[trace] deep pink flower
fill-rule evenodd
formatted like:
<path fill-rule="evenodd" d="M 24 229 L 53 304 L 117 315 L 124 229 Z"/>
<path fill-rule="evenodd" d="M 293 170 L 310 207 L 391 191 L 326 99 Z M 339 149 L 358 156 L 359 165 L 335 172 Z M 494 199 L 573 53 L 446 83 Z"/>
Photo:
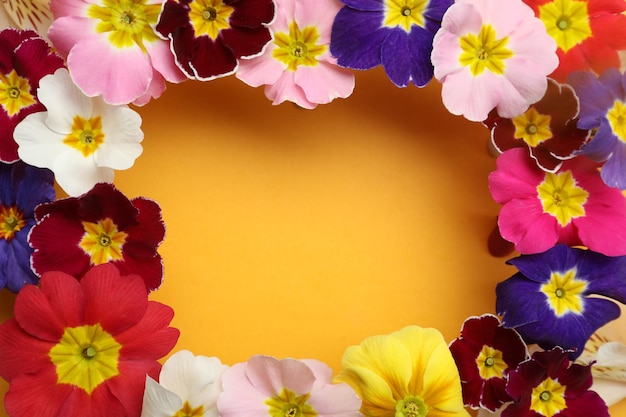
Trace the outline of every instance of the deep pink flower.
<path fill-rule="evenodd" d="M 626 255 L 626 234 L 615 231 L 626 230 L 626 200 L 619 190 L 607 186 L 602 180 L 598 171 L 598 165 L 582 156 L 564 162 L 560 170 L 555 173 L 541 171 L 523 148 L 516 148 L 506 151 L 497 158 L 497 170 L 489 175 L 489 185 L 492 196 L 496 202 L 503 205 L 498 218 L 498 222 L 502 236 L 513 243 L 519 252 L 525 254 L 544 252 L 558 243 L 564 243 L 571 246 L 583 245 L 594 251 L 610 256 Z"/>
<path fill-rule="evenodd" d="M 100 183 L 87 193 L 77 198 L 68 198 L 41 205 L 35 211 L 36 224 L 30 233 L 29 243 L 35 249 L 31 259 L 33 270 L 39 275 L 49 271 L 62 271 L 80 278 L 93 266 L 105 263 L 113 263 L 119 268 L 122 274 L 136 274 L 142 277 L 148 290 L 158 289 L 162 281 L 163 273 L 162 259 L 157 250 L 164 237 L 165 230 L 159 205 L 151 200 L 141 197 L 130 200 L 111 184 Z"/>

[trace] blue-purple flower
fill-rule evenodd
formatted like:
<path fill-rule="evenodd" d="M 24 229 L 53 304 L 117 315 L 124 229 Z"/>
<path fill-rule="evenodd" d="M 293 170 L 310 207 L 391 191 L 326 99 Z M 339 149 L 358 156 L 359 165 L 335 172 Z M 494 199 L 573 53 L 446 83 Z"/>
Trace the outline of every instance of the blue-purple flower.
<path fill-rule="evenodd" d="M 433 68 L 430 57 L 434 35 L 440 26 L 443 15 L 454 0 L 341 0 L 345 5 L 336 16 L 331 35 L 331 54 L 337 58 L 337 63 L 341 66 L 359 70 L 366 70 L 382 64 L 388 77 L 397 87 L 405 87 L 411 82 L 421 87 L 427 84 L 433 77 Z"/>
<path fill-rule="evenodd" d="M 581 149 L 581 153 L 598 162 L 606 161 L 601 170 L 601 177 L 607 185 L 621 189 L 626 189 L 626 76 L 616 69 L 612 68 L 602 73 L 598 79 L 592 72 L 577 72 L 570 75 L 568 82 L 573 86 L 580 101 L 580 113 L 577 125 L 580 129 L 597 130 L 592 139 Z"/>
<path fill-rule="evenodd" d="M 533 255 L 524 255 L 508 261 L 520 271 L 496 287 L 496 312 L 503 316 L 503 326 L 511 328 L 515 328 L 528 344 L 538 343 L 544 350 L 559 346 L 565 349 L 576 349 L 569 355 L 573 359 L 582 354 L 585 343 L 597 329 L 620 316 L 620 307 L 610 299 L 626 303 L 626 256 L 610 257 L 588 250 L 573 248 L 563 245 L 558 245 L 547 251 Z"/>
<path fill-rule="evenodd" d="M 54 200 L 55 196 L 53 185 L 54 180 L 51 171 L 30 166 L 19 161 L 13 164 L 6 164 L 0 163 L 0 288 L 7 288 L 13 292 L 17 292 L 27 283 L 33 284 L 38 282 L 38 278 L 32 271 L 30 267 L 30 258 L 32 251 L 27 241 L 28 233 L 35 223 L 34 216 L 35 207 L 42 203 Z"/>

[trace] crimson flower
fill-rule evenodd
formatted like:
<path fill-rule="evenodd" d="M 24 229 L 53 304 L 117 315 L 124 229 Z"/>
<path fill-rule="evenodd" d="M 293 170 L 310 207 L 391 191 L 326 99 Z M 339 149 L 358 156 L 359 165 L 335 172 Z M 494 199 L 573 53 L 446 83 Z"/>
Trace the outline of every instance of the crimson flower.
<path fill-rule="evenodd" d="M 178 66 L 188 77 L 205 81 L 235 73 L 239 59 L 253 57 L 261 54 L 266 46 L 272 39 L 272 35 L 267 25 L 274 20 L 275 6 L 273 0 L 166 0 L 155 29 L 164 37 L 169 38 Z"/>
<path fill-rule="evenodd" d="M 35 211 L 36 224 L 32 229 L 28 242 L 35 249 L 31 259 L 33 269 L 38 276 L 49 271 L 62 271 L 80 278 L 93 266 L 111 262 L 116 265 L 123 274 L 136 274 L 142 277 L 148 290 L 158 289 L 162 281 L 163 273 L 162 259 L 157 250 L 164 237 L 165 230 L 161 215 L 160 208 L 156 202 L 140 197 L 130 200 L 111 184 L 101 183 L 82 196 L 63 199 L 41 205 Z"/>
<path fill-rule="evenodd" d="M 179 335 L 178 330 L 168 326 L 174 314 L 170 307 L 148 300 L 143 281 L 138 275 L 122 276 L 114 265 L 102 265 L 90 269 L 80 281 L 63 272 L 48 272 L 41 277 L 40 286 L 26 285 L 18 295 L 15 304 L 15 317 L 0 325 L 0 375 L 10 383 L 4 402 L 8 413 L 14 417 L 32 416 L 34 409 L 39 417 L 96 417 L 113 416 L 140 417 L 146 374 L 154 378 L 158 376 L 161 366 L 157 360 L 165 355 L 174 347 Z"/>

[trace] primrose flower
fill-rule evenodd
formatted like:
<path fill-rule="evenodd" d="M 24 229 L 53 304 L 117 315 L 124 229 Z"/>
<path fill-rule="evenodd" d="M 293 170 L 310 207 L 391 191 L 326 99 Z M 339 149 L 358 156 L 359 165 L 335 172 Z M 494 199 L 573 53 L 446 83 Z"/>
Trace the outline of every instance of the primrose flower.
<path fill-rule="evenodd" d="M 113 169 L 121 170 L 130 168 L 142 151 L 140 143 L 144 137 L 141 128 L 141 116 L 126 105 L 114 106 L 104 103 L 101 98 L 90 98 L 82 94 L 72 81 L 66 69 L 62 68 L 42 79 L 38 91 L 39 98 L 48 111 L 29 114 L 15 129 L 14 138 L 19 146 L 18 153 L 21 159 L 31 165 L 52 170 L 55 174 L 56 181 L 69 195 L 76 196 L 86 192 L 99 182 L 113 182 Z"/>
<path fill-rule="evenodd" d="M 167 41 L 160 38 L 152 28 L 157 22 L 163 0 L 51 0 L 50 6 L 54 16 L 54 21 L 49 30 L 48 35 L 57 51 L 67 59 L 67 64 L 73 80 L 85 95 L 92 97 L 102 95 L 105 102 L 112 104 L 126 104 L 132 102 L 138 105 L 146 104 L 152 97 L 157 98 L 165 89 L 165 81 L 179 82 L 186 78 L 176 65 Z"/>
<path fill-rule="evenodd" d="M 520 271 L 496 287 L 496 312 L 503 316 L 503 326 L 516 329 L 528 344 L 536 343 L 546 350 L 558 346 L 568 349 L 576 349 L 569 354 L 574 359 L 582 354 L 585 344 L 594 332 L 602 326 L 620 316 L 620 307 L 611 300 L 626 303 L 626 282 L 623 277 L 626 272 L 626 256 L 610 257 L 587 250 L 572 248 L 565 245 L 558 245 L 544 253 L 531 255 L 523 255 L 508 261 Z"/>
<path fill-rule="evenodd" d="M 38 206 L 35 211 L 36 225 L 32 228 L 29 238 L 29 243 L 34 249 L 31 261 L 32 269 L 39 275 L 51 271 L 63 271 L 79 278 L 83 276 L 92 266 L 113 262 L 125 275 L 136 274 L 143 278 L 147 290 L 157 289 L 162 282 L 163 272 L 162 260 L 157 250 L 164 237 L 165 230 L 159 205 L 151 200 L 140 197 L 130 200 L 111 184 L 102 183 L 97 185 L 85 195 L 58 200 Z"/>
<path fill-rule="evenodd" d="M 0 11 L 0 29 L 4 29 L 10 27 L 21 29 L 28 29 L 36 31 L 41 37 L 47 40 L 46 34 L 53 19 L 52 13 L 49 7 L 47 0 L 6 0 L 1 2 Z"/>
<path fill-rule="evenodd" d="M 513 242 L 520 253 L 528 254 L 546 251 L 558 243 L 563 243 L 573 246 L 583 245 L 594 251 L 611 256 L 626 255 L 626 235 L 614 231 L 626 229 L 626 200 L 619 190 L 607 186 L 602 180 L 597 170 L 597 165 L 583 157 L 578 157 L 564 162 L 560 170 L 555 173 L 546 172 L 538 168 L 524 149 L 516 148 L 502 153 L 496 161 L 497 169 L 489 175 L 489 186 L 492 196 L 497 203 L 503 204 L 498 219 L 501 235 L 507 240 Z"/>
<path fill-rule="evenodd" d="M 607 405 L 610 406 L 620 401 L 626 397 L 626 344 L 616 340 L 611 340 L 603 330 L 609 326 L 605 326 L 592 335 L 585 346 L 584 353 L 576 360 L 583 364 L 588 364 L 592 366 L 593 383 L 592 387 L 593 391 L 597 392 Z M 622 321 L 619 319 L 611 323 Z M 619 327 L 619 331 L 622 332 L 622 327 Z"/>
<path fill-rule="evenodd" d="M 462 115 L 471 121 L 484 121 L 490 112 L 495 107 L 500 117 L 513 118 L 525 112 L 529 106 L 542 98 L 547 88 L 546 76 L 554 70 L 558 64 L 555 41 L 547 34 L 542 22 L 535 17 L 533 11 L 520 0 L 459 0 L 452 5 L 443 17 L 442 26 L 434 38 L 432 57 L 435 77 L 443 84 L 442 97 L 445 107 L 454 115 Z"/>
<path fill-rule="evenodd" d="M 222 391 L 221 378 L 228 366 L 222 364 L 217 357 L 195 356 L 190 351 L 182 350 L 172 355 L 163 365 L 158 382 L 147 376 L 141 417 L 183 416 L 196 417 L 220 417 L 216 406 L 217 398 Z"/>
<path fill-rule="evenodd" d="M 496 316 L 487 314 L 479 317 L 471 317 L 464 322 L 461 332 L 461 336 L 453 341 L 450 345 L 450 349 L 459 370 L 462 384 L 464 403 L 474 408 L 479 407 L 494 411 L 500 408 L 503 404 L 512 400 L 505 390 L 507 373 L 516 368 L 518 364 L 527 359 L 528 355 L 525 343 L 515 330 L 503 327 Z"/>
<path fill-rule="evenodd" d="M 398 87 L 405 87 L 411 82 L 420 87 L 425 85 L 433 78 L 433 68 L 430 58 L 434 34 L 439 30 L 443 15 L 454 0 L 341 0 L 345 5 L 336 16 L 331 35 L 331 54 L 336 57 L 338 65 L 359 70 L 366 70 L 382 64 L 389 79 Z"/>
<path fill-rule="evenodd" d="M 359 417 L 360 400 L 353 390 L 346 384 L 331 384 L 332 371 L 328 366 L 316 360 L 277 359 L 269 356 L 258 355 L 252 357 L 245 363 L 236 364 L 224 372 L 222 377 L 223 391 L 218 398 L 218 408 L 222 417 L 238 417 L 244 415 L 262 417 L 294 416 L 303 417 Z"/>
<path fill-rule="evenodd" d="M 626 3 L 622 0 L 524 0 L 532 9 L 545 26 L 549 35 L 556 41 L 559 65 L 550 76 L 560 82 L 565 82 L 569 73 L 576 71 L 584 71 L 591 70 L 599 74 L 611 67 L 620 68 L 620 60 L 618 51 L 626 49 Z"/>
<path fill-rule="evenodd" d="M 156 26 L 157 32 L 170 40 L 171 48 L 175 55 L 177 64 L 187 77 L 205 81 L 232 74 L 236 71 L 240 59 L 259 55 L 273 38 L 267 26 L 275 17 L 274 4 L 272 0 L 245 0 L 241 1 L 225 0 L 166 0 Z"/>
<path fill-rule="evenodd" d="M 626 189 L 626 75 L 621 74 L 617 69 L 612 68 L 604 72 L 599 78 L 589 72 L 577 72 L 572 74 L 568 80 L 575 90 L 580 100 L 581 110 L 578 126 L 584 129 L 596 129 L 595 134 L 590 142 L 581 149 L 581 153 L 598 162 L 606 161 L 601 170 L 601 177 L 608 186 Z"/>
<path fill-rule="evenodd" d="M 248 60 L 242 60 L 236 76 L 249 85 L 256 87 L 265 85 L 265 94 L 276 105 L 286 101 L 290 101 L 310 110 L 320 104 L 326 104 L 338 97 L 345 98 L 352 93 L 354 86 L 354 76 L 350 71 L 337 67 L 335 58 L 331 56 L 329 46 L 332 22 L 340 7 L 340 3 L 336 0 L 276 0 L 277 8 L 277 17 L 270 27 L 274 34 L 274 39 L 262 55 Z"/>
<path fill-rule="evenodd" d="M 453 358 L 441 334 L 435 329 L 410 326 L 391 334 L 368 337 L 360 345 L 348 347 L 344 353 L 342 360 L 343 370 L 336 376 L 335 381 L 345 382 L 352 386 L 363 401 L 361 412 L 367 417 L 424 417 L 432 415 L 454 417 L 469 417 L 469 413 L 464 409 L 459 374 Z"/>
<path fill-rule="evenodd" d="M 0 375 L 10 383 L 5 398 L 7 413 L 14 417 L 32 416 L 34 409 L 40 417 L 94 416 L 140 416 L 146 374 L 156 378 L 161 367 L 157 360 L 167 354 L 177 342 L 179 331 L 168 326 L 173 316 L 173 309 L 148 299 L 142 279 L 137 276 L 122 276 L 114 265 L 102 265 L 93 268 L 79 281 L 74 277 L 61 272 L 50 272 L 41 277 L 40 286 L 26 285 L 18 295 L 15 304 L 15 316 L 0 325 Z"/>
<path fill-rule="evenodd" d="M 38 283 L 38 277 L 31 271 L 30 258 L 32 251 L 27 240 L 28 235 L 35 222 L 34 210 L 39 204 L 52 201 L 55 197 L 53 185 L 54 179 L 50 171 L 29 166 L 20 161 L 10 165 L 0 163 L 0 289 L 5 287 L 14 292 L 18 292 L 26 283 L 33 284 Z"/>
<path fill-rule="evenodd" d="M 493 110 L 485 123 L 491 130 L 491 139 L 495 148 L 500 152 L 516 147 L 527 148 L 531 156 L 541 169 L 554 173 L 561 167 L 563 160 L 570 159 L 575 156 L 575 152 L 587 141 L 591 131 L 579 129 L 577 125 L 579 109 L 579 103 L 574 91 L 570 86 L 557 83 L 549 78 L 547 92 L 542 99 L 529 107 L 527 111 L 522 114 L 511 119 L 499 117 Z"/>
<path fill-rule="evenodd" d="M 609 417 L 608 408 L 596 392 L 589 390 L 592 383 L 592 376 L 590 366 L 569 363 L 568 352 L 556 347 L 552 351 L 535 352 L 529 360 L 522 363 L 513 371 L 509 375 L 509 381 L 507 385 L 507 391 L 515 401 L 502 412 L 502 417 L 525 417 L 534 416 L 551 417 L 555 416 L 584 417 L 592 415 L 596 417 Z"/>
<path fill-rule="evenodd" d="M 44 110 L 44 106 L 39 102 L 36 92 L 41 78 L 63 66 L 63 59 L 51 51 L 50 46 L 32 30 L 21 31 L 11 28 L 0 31 L 0 161 L 8 163 L 16 162 L 19 158 L 17 152 L 18 146 L 13 137 L 14 127 L 29 114 Z"/>

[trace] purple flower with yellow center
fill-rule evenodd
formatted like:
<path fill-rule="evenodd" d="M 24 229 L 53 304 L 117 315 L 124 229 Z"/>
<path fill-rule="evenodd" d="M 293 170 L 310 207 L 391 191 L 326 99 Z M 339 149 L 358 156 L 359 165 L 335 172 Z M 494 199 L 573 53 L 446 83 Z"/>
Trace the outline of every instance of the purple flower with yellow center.
<path fill-rule="evenodd" d="M 61 271 L 80 278 L 93 266 L 109 263 L 114 263 L 123 275 L 135 274 L 142 277 L 148 291 L 158 288 L 162 282 L 163 272 L 162 260 L 157 250 L 164 237 L 165 230 L 160 208 L 156 202 L 142 197 L 130 200 L 110 183 L 100 183 L 87 193 L 79 197 L 68 198 L 41 205 L 34 211 L 37 222 L 30 233 L 29 242 L 34 249 L 31 261 L 33 270 L 39 275 L 49 271 Z"/>
<path fill-rule="evenodd" d="M 582 353 L 586 342 L 597 329 L 620 316 L 620 307 L 611 300 L 615 300 L 621 303 L 626 303 L 626 256 L 610 257 L 588 250 L 573 248 L 563 245 L 558 245 L 544 253 L 532 255 L 523 255 L 507 262 L 515 266 L 520 271 L 496 286 L 496 312 L 503 316 L 503 326 L 516 329 L 528 344 L 536 343 L 546 350 L 558 346 L 567 349 L 576 349 L 569 354 L 573 360 Z"/>
<path fill-rule="evenodd" d="M 530 359 L 524 362 L 509 374 L 509 379 L 506 390 L 515 401 L 502 412 L 502 417 L 609 417 L 608 407 L 596 392 L 588 390 L 592 384 L 591 365 L 571 364 L 568 358 L 568 352 L 558 348 L 549 351 L 535 352 Z"/>
<path fill-rule="evenodd" d="M 515 147 L 527 148 L 531 156 L 543 170 L 555 173 L 560 168 L 564 160 L 574 157 L 574 153 L 585 143 L 590 135 L 590 131 L 577 128 L 579 108 L 579 103 L 574 91 L 570 86 L 557 83 L 549 78 L 547 92 L 540 101 L 530 106 L 524 113 L 512 118 L 505 118 L 499 117 L 496 111 L 492 111 L 485 123 L 491 130 L 491 141 L 499 153 Z"/>
<path fill-rule="evenodd" d="M 434 35 L 440 26 L 443 15 L 453 2 L 452 0 L 341 0 L 345 5 L 336 16 L 331 35 L 331 54 L 337 58 L 337 63 L 341 66 L 359 70 L 366 70 L 382 64 L 389 79 L 398 87 L 405 87 L 411 82 L 420 87 L 425 85 L 433 78 L 433 68 L 430 57 Z"/>
<path fill-rule="evenodd" d="M 506 392 L 507 372 L 516 368 L 518 364 L 527 359 L 528 355 L 526 345 L 520 336 L 515 330 L 503 327 L 496 315 L 486 314 L 479 317 L 471 317 L 464 322 L 460 337 L 454 340 L 450 345 L 450 349 L 458 368 L 461 379 L 464 403 L 474 408 L 484 408 L 494 412 L 505 403 L 512 400 Z"/>
<path fill-rule="evenodd" d="M 37 284 L 38 278 L 30 268 L 30 258 L 32 250 L 29 246 L 27 239 L 29 232 L 35 223 L 34 210 L 40 204 L 54 200 L 55 194 L 53 186 L 54 180 L 52 173 L 48 170 L 31 167 L 20 161 L 10 165 L 0 163 L 0 288 L 7 288 L 13 292 L 18 292 L 26 283 Z"/>
<path fill-rule="evenodd" d="M 204 81 L 232 74 L 236 71 L 239 59 L 258 56 L 272 39 L 272 35 L 268 27 L 275 17 L 275 6 L 273 0 L 166 0 L 156 26 L 157 32 L 169 39 L 179 67 L 188 77 Z"/>
<path fill-rule="evenodd" d="M 568 80 L 575 90 L 580 100 L 581 111 L 578 126 L 583 129 L 593 129 L 597 131 L 591 141 L 581 149 L 581 153 L 598 162 L 606 161 L 601 170 L 601 177 L 607 185 L 618 188 L 622 190 L 626 189 L 626 75 L 613 68 L 604 72 L 599 78 L 589 72 L 579 72 L 571 74 Z"/>

